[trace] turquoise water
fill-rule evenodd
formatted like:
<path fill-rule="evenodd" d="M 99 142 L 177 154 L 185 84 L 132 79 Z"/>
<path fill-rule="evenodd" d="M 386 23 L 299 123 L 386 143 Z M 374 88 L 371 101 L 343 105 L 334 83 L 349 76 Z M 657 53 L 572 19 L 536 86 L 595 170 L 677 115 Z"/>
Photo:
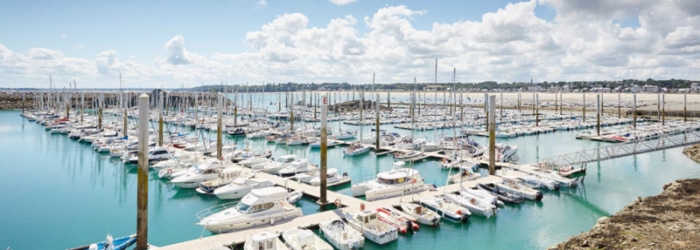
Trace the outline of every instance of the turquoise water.
<path fill-rule="evenodd" d="M 87 145 L 68 139 L 65 135 L 49 135 L 43 127 L 20 117 L 18 111 L 0 111 L 0 172 L 0 230 L 0 248 L 24 249 L 51 248 L 63 249 L 104 239 L 107 233 L 118 236 L 134 233 L 136 226 L 136 173 L 127 169 L 118 161 L 97 153 Z M 475 217 L 467 224 L 455 224 L 446 222 L 438 229 L 424 227 L 415 235 L 401 237 L 398 241 L 380 249 L 470 248 L 477 249 L 544 249 L 582 231 L 589 230 L 599 217 L 614 213 L 638 197 L 657 194 L 661 191 L 662 185 L 678 178 L 700 177 L 700 166 L 681 154 L 682 149 L 678 148 L 641 155 L 622 158 L 589 165 L 584 184 L 577 189 L 546 193 L 541 202 L 530 202 L 501 209 L 496 217 L 488 219 Z M 156 245 L 166 245 L 211 234 L 194 225 L 198 220 L 194 215 L 201 210 L 221 203 L 218 199 L 197 194 L 194 190 L 180 190 L 158 179 L 152 171 L 149 183 L 149 243 Z M 575 132 L 558 132 L 513 139 L 504 142 L 517 145 L 521 162 L 528 162 L 599 145 L 595 142 L 575 140 Z M 329 166 L 349 173 L 355 182 L 373 177 L 378 172 L 390 169 L 393 161 L 390 156 L 377 157 L 371 153 L 365 157 L 343 158 L 341 148 L 328 149 Z M 292 153 L 309 158 L 313 162 L 319 162 L 319 152 L 303 147 L 276 147 L 263 141 L 247 142 L 253 147 L 267 147 L 277 155 Z M 438 168 L 434 161 L 424 161 L 414 164 L 426 177 L 426 182 L 443 185 L 448 172 Z M 300 204 L 306 215 L 318 210 L 313 201 L 303 200 Z M 349 186 L 340 187 L 339 192 L 350 194 Z M 365 249 L 378 249 L 381 247 L 369 243 Z M 236 141 L 241 147 L 246 143 L 241 139 Z M 410 131 L 396 130 L 410 136 Z M 476 138 L 484 144 L 487 138 Z M 365 128 L 365 136 L 369 136 L 369 128 Z M 424 132 L 430 138 L 433 132 Z M 392 126 L 382 126 L 391 131 Z"/>

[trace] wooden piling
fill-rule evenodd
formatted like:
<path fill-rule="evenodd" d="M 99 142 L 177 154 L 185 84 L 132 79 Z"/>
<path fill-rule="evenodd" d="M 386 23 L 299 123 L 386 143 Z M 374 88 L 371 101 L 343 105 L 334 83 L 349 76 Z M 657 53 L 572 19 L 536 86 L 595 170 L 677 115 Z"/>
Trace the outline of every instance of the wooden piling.
<path fill-rule="evenodd" d="M 323 95 L 323 100 L 321 108 L 321 126 L 320 165 L 320 180 L 321 178 L 320 187 L 320 196 L 319 202 L 321 205 L 321 209 L 324 209 L 326 204 L 328 203 L 327 198 L 327 114 L 328 100 L 326 95 Z"/>
<path fill-rule="evenodd" d="M 633 112 L 633 128 L 635 128 L 636 130 L 637 120 L 636 103 L 636 94 L 633 94 Z"/>
<path fill-rule="evenodd" d="M 222 150 L 223 144 L 222 133 L 223 127 L 222 123 L 223 117 L 223 103 L 224 97 L 222 93 L 217 94 L 217 100 L 218 102 L 217 107 L 218 111 L 217 124 L 217 159 L 222 160 L 224 159 Z"/>
<path fill-rule="evenodd" d="M 600 118 L 602 110 L 601 107 L 601 98 L 600 94 L 597 94 L 596 97 L 597 97 L 596 106 L 596 128 L 597 136 L 600 136 Z"/>
<path fill-rule="evenodd" d="M 149 139 L 148 131 L 149 109 L 149 98 L 147 94 L 142 94 L 139 98 L 139 131 L 138 154 L 137 207 L 137 240 L 135 249 L 140 250 L 144 250 L 148 249 L 148 167 L 148 158 L 147 160 Z"/>
<path fill-rule="evenodd" d="M 495 99 L 495 95 L 491 95 L 489 100 L 490 104 L 489 107 L 491 116 L 487 117 L 490 121 L 490 126 L 488 126 L 489 136 L 489 175 L 495 175 L 495 169 L 496 165 L 495 160 L 496 160 L 495 147 L 496 140 L 495 135 L 495 118 L 493 115 L 495 112 L 495 106 L 496 102 Z M 486 98 L 485 101 L 486 103 Z"/>

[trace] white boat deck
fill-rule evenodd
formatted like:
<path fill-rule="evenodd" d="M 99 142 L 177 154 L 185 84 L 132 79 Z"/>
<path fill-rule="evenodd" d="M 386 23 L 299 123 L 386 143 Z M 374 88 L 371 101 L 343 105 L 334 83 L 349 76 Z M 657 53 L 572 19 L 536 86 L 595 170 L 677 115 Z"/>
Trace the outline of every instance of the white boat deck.
<path fill-rule="evenodd" d="M 431 191 L 430 190 L 406 196 L 383 199 L 369 202 L 353 197 L 331 191 L 327 192 L 328 201 L 332 202 L 339 198 L 342 204 L 345 208 L 316 213 L 298 218 L 285 222 L 263 227 L 259 227 L 241 231 L 214 235 L 202 238 L 182 242 L 171 245 L 161 247 L 158 249 L 170 249 L 174 250 L 187 249 L 202 249 L 225 245 L 237 245 L 243 243 L 254 234 L 267 231 L 280 232 L 292 228 L 308 228 L 318 226 L 319 222 L 330 219 L 337 219 L 346 211 L 350 209 L 355 211 L 359 209 L 361 203 L 365 203 L 365 209 L 373 210 L 380 207 L 388 207 L 399 204 L 403 200 L 417 200 L 423 197 L 427 197 L 442 194 L 446 192 L 454 192 L 459 190 L 459 184 L 451 184 L 451 185 L 440 187 Z M 320 196 L 320 188 L 305 184 L 301 184 L 281 177 L 262 173 L 259 173 L 260 176 L 270 180 L 281 186 L 286 186 L 291 189 L 300 190 L 309 196 L 316 197 Z M 479 183 L 488 183 L 500 181 L 500 178 L 495 176 L 489 176 L 475 180 L 463 182 L 462 185 L 466 187 L 472 187 Z"/>

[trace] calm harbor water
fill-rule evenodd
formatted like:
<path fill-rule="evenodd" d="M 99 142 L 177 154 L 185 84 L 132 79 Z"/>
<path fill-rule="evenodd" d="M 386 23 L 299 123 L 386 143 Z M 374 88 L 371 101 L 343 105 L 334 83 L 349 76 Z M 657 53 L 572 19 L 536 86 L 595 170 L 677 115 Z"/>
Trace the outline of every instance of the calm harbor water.
<path fill-rule="evenodd" d="M 119 161 L 93 151 L 88 144 L 79 143 L 64 136 L 48 134 L 44 127 L 20 117 L 18 111 L 0 111 L 0 172 L 0 230 L 0 248 L 25 249 L 47 248 L 62 249 L 101 240 L 108 234 L 119 236 L 134 233 L 136 226 L 136 172 L 127 168 Z M 589 165 L 584 184 L 577 189 L 546 193 L 541 202 L 529 202 L 500 209 L 497 216 L 487 219 L 474 216 L 467 225 L 445 222 L 438 229 L 423 227 L 416 235 L 400 236 L 399 241 L 380 248 L 382 249 L 468 248 L 481 249 L 544 249 L 582 231 L 589 230 L 598 218 L 612 214 L 640 196 L 655 195 L 661 191 L 662 185 L 676 179 L 700 177 L 700 166 L 682 155 L 680 148 L 622 158 Z M 194 215 L 199 211 L 221 203 L 217 198 L 199 195 L 193 190 L 181 190 L 157 178 L 156 172 L 151 172 L 149 183 L 149 243 L 156 245 L 166 245 L 211 234 L 194 225 L 198 220 Z M 575 132 L 558 132 L 499 141 L 518 146 L 519 161 L 527 163 L 561 154 L 598 146 L 598 142 L 575 140 Z M 393 161 L 390 156 L 376 156 L 372 154 L 356 158 L 344 158 L 340 148 L 328 149 L 329 165 L 349 174 L 355 182 L 371 178 L 378 172 L 389 170 Z M 290 147 L 269 145 L 262 141 L 245 142 L 242 138 L 234 141 L 241 147 L 247 144 L 253 148 L 267 148 L 277 155 L 292 153 L 309 158 L 312 162 L 319 163 L 319 152 L 305 147 Z M 413 165 L 426 177 L 426 182 L 444 186 L 447 171 L 439 169 L 435 161 L 421 161 Z M 300 204 L 306 215 L 319 209 L 311 200 L 303 200 Z M 343 193 L 350 194 L 349 185 L 337 189 Z M 372 243 L 366 245 L 365 249 L 380 249 Z M 418 133 L 431 137 L 433 131 Z M 411 131 L 395 130 L 409 136 Z M 486 138 L 475 138 L 482 143 L 486 143 Z M 369 127 L 365 127 L 365 136 L 369 136 Z M 393 130 L 391 126 L 383 126 L 382 129 Z M 344 125 L 343 128 L 357 128 Z"/>

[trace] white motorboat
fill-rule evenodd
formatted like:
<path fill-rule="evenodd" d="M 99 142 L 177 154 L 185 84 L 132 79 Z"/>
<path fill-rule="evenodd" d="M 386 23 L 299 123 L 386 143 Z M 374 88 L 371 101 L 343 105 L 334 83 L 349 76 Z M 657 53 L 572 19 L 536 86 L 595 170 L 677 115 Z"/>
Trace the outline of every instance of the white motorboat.
<path fill-rule="evenodd" d="M 577 186 L 577 179 L 573 179 L 564 177 L 553 171 L 539 172 L 541 171 L 533 171 L 528 173 L 539 176 L 543 178 L 549 179 L 556 182 L 560 188 L 563 187 L 568 188 Z"/>
<path fill-rule="evenodd" d="M 319 227 L 323 234 L 326 239 L 336 248 L 340 250 L 350 250 L 361 249 L 364 245 L 365 238 L 363 236 L 361 232 L 355 229 L 348 225 L 340 219 L 333 219 L 320 222 Z"/>
<path fill-rule="evenodd" d="M 233 182 L 218 188 L 213 191 L 213 194 L 217 196 L 220 199 L 240 199 L 252 191 L 250 190 L 268 187 L 273 187 L 274 183 L 268 180 L 260 178 L 236 178 Z"/>
<path fill-rule="evenodd" d="M 245 167 L 251 167 L 251 166 L 267 162 L 269 161 L 269 159 L 266 155 L 254 156 L 251 156 L 238 162 L 241 165 Z"/>
<path fill-rule="evenodd" d="M 427 185 L 424 184 L 423 179 L 420 175 L 419 171 L 411 168 L 404 168 L 406 162 L 394 162 L 392 170 L 385 172 L 378 173 L 376 179 L 364 182 L 351 186 L 353 196 L 365 196 L 366 200 L 369 201 L 391 197 L 423 191 L 427 189 Z"/>
<path fill-rule="evenodd" d="M 287 199 L 287 200 L 290 204 L 294 204 L 296 203 L 303 198 L 303 192 L 300 190 L 295 190 L 297 191 L 293 191 L 289 192 Z"/>
<path fill-rule="evenodd" d="M 384 222 L 398 229 L 400 233 L 404 234 L 408 233 L 412 233 L 420 229 L 419 224 L 412 222 L 417 220 L 397 210 L 390 208 L 377 208 L 377 213 L 379 220 Z"/>
<path fill-rule="evenodd" d="M 393 159 L 396 161 L 414 161 L 422 156 L 423 152 L 419 151 L 411 150 L 407 151 L 398 151 L 393 154 Z"/>
<path fill-rule="evenodd" d="M 264 231 L 260 233 L 254 235 L 250 238 L 245 241 L 243 249 L 246 250 L 286 250 L 290 249 L 278 238 L 278 233 Z"/>
<path fill-rule="evenodd" d="M 489 218 L 496 214 L 496 206 L 486 202 L 481 199 L 477 199 L 474 195 L 468 192 L 462 192 L 458 194 L 452 193 L 448 193 L 444 195 L 444 198 L 469 210 L 471 213 Z"/>
<path fill-rule="evenodd" d="M 321 143 L 320 141 L 316 141 L 314 142 L 309 144 L 310 148 L 313 149 L 320 149 Z M 334 147 L 338 145 L 338 143 L 334 141 L 327 141 L 327 143 L 326 147 L 329 148 Z"/>
<path fill-rule="evenodd" d="M 235 165 L 229 161 L 221 161 L 214 159 L 209 159 L 204 162 L 197 165 L 195 171 L 187 173 L 183 175 L 173 178 L 170 182 L 176 186 L 180 188 L 195 188 L 199 186 L 202 182 L 210 181 L 218 178 L 218 174 L 225 168 L 231 167 L 235 167 Z"/>
<path fill-rule="evenodd" d="M 384 222 L 380 221 L 376 212 L 368 210 L 365 210 L 352 214 L 345 213 L 345 217 L 349 224 L 355 229 L 361 232 L 366 239 L 374 242 L 380 245 L 386 244 L 390 242 L 398 240 L 398 230 L 395 228 Z"/>
<path fill-rule="evenodd" d="M 277 174 L 280 170 L 290 165 L 298 166 L 300 167 L 304 166 L 308 164 L 308 159 L 304 158 L 299 159 L 296 155 L 284 155 L 279 157 L 273 162 L 269 162 L 265 163 L 262 169 L 265 172 L 273 174 Z M 252 166 L 257 166 L 256 164 Z"/>
<path fill-rule="evenodd" d="M 339 175 L 337 169 L 335 168 L 329 168 L 327 171 L 327 186 L 335 186 L 345 184 L 351 182 L 351 179 L 346 172 L 341 175 Z M 308 183 L 313 186 L 319 186 L 321 181 L 321 180 L 320 176 L 316 175 L 309 180 Z"/>
<path fill-rule="evenodd" d="M 357 133 L 356 131 L 352 131 L 346 130 L 345 131 L 341 130 L 338 135 L 335 136 L 335 139 L 338 140 L 347 140 L 352 139 L 356 137 Z"/>
<path fill-rule="evenodd" d="M 307 250 L 311 249 L 316 250 L 333 250 L 333 247 L 319 237 L 312 231 L 308 229 L 301 229 L 297 228 L 295 229 L 291 229 L 283 232 L 282 237 L 285 243 L 293 250 Z"/>
<path fill-rule="evenodd" d="M 161 169 L 175 167 L 190 166 L 203 158 L 203 154 L 196 152 L 186 152 L 181 153 L 177 153 L 170 159 L 159 162 L 150 167 L 156 169 Z"/>
<path fill-rule="evenodd" d="M 435 212 L 417 203 L 409 202 L 401 202 L 399 208 L 405 213 L 415 218 L 417 222 L 421 224 L 435 226 L 435 227 L 439 225 L 441 216 Z"/>
<path fill-rule="evenodd" d="M 285 177 L 293 176 L 300 173 L 306 173 L 310 172 L 319 171 L 320 170 L 318 166 L 313 164 L 304 164 L 300 162 L 299 164 L 289 164 L 285 167 L 279 170 L 278 171 L 278 175 Z"/>
<path fill-rule="evenodd" d="M 212 232 L 216 233 L 229 232 L 269 224 L 271 225 L 303 216 L 301 208 L 295 207 L 287 201 L 288 195 L 288 191 L 281 187 L 266 187 L 268 188 L 255 189 L 245 196 L 234 207 L 232 203 L 220 205 L 200 212 L 196 216 L 201 219 L 197 224 Z"/>
<path fill-rule="evenodd" d="M 196 191 L 201 194 L 213 194 L 214 190 L 218 188 L 226 185 L 233 182 L 236 178 L 241 177 L 242 169 L 237 167 L 228 167 L 219 172 L 217 178 L 209 181 L 203 182 L 196 188 Z"/>
<path fill-rule="evenodd" d="M 344 157 L 345 156 L 355 156 L 367 153 L 370 151 L 370 148 L 360 143 L 354 143 L 350 145 L 350 146 L 343 150 Z"/>
<path fill-rule="evenodd" d="M 170 159 L 172 156 L 168 148 L 158 147 L 157 148 L 151 149 L 149 150 L 147 158 L 149 163 L 162 161 Z M 138 154 L 129 154 L 127 159 L 124 163 L 137 164 L 138 162 Z"/>
<path fill-rule="evenodd" d="M 558 190 L 559 190 L 559 185 L 556 181 L 536 175 L 530 174 L 522 174 L 524 175 L 519 175 L 515 178 L 517 178 L 522 181 L 526 184 L 533 188 L 546 189 L 551 191 Z"/>
<path fill-rule="evenodd" d="M 433 197 L 424 197 L 419 200 L 420 204 L 425 206 L 431 209 L 444 218 L 448 219 L 455 222 L 467 222 L 471 214 L 469 210 L 457 204 L 453 203 L 446 199 L 442 196 L 437 196 Z"/>
<path fill-rule="evenodd" d="M 477 188 L 470 188 L 460 187 L 459 195 L 460 194 L 467 194 L 472 197 L 476 199 L 481 201 L 484 204 L 490 204 L 494 207 L 504 206 L 504 203 L 498 199 L 499 198 L 486 190 L 481 189 Z"/>
<path fill-rule="evenodd" d="M 499 191 L 522 197 L 526 199 L 533 200 L 537 200 L 537 201 L 541 200 L 543 196 L 541 192 L 524 185 L 515 179 L 503 178 L 503 181 L 495 183 L 495 185 Z"/>

